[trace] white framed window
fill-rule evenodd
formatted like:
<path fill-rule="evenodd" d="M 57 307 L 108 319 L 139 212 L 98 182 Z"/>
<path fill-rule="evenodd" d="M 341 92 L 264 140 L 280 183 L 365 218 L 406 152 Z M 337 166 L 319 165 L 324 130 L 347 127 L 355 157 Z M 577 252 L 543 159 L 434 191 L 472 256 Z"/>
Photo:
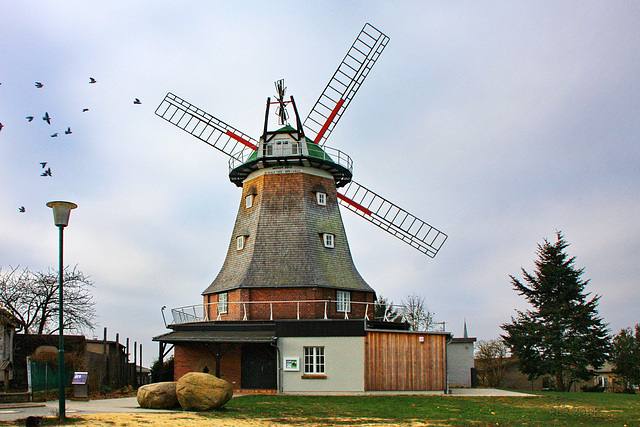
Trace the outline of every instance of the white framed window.
<path fill-rule="evenodd" d="M 341 291 L 337 290 L 336 293 L 336 312 L 350 312 L 350 291 Z"/>
<path fill-rule="evenodd" d="M 236 238 L 236 247 L 238 251 L 240 251 L 244 249 L 246 238 L 246 236 L 242 235 L 241 235 Z"/>
<path fill-rule="evenodd" d="M 301 153 L 301 147 L 299 142 L 294 141 L 290 139 L 276 139 L 269 142 L 264 145 L 264 156 L 286 156 L 297 155 Z"/>
<path fill-rule="evenodd" d="M 226 292 L 218 294 L 218 312 L 221 314 L 226 314 L 228 311 L 228 294 L 229 293 Z"/>
<path fill-rule="evenodd" d="M 254 194 L 248 194 L 245 198 L 245 208 L 248 209 L 252 207 L 253 205 L 254 198 Z"/>
<path fill-rule="evenodd" d="M 314 346 L 312 347 L 304 347 L 304 374 L 325 374 L 325 355 L 323 346 Z"/>
<path fill-rule="evenodd" d="M 335 246 L 335 237 L 333 234 L 325 233 L 323 235 L 323 242 L 325 247 L 330 248 L 334 248 Z"/>
<path fill-rule="evenodd" d="M 317 204 L 319 205 L 326 206 L 327 202 L 326 193 L 321 192 L 317 192 L 316 195 Z"/>

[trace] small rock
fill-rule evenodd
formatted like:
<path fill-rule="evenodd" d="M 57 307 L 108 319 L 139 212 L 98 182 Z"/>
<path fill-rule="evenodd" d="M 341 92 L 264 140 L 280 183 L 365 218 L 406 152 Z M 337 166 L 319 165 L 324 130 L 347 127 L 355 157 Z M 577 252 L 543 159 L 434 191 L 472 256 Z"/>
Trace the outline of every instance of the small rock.
<path fill-rule="evenodd" d="M 230 384 L 226 381 L 206 373 L 190 372 L 181 377 L 178 381 L 176 389 L 177 397 L 179 403 L 184 410 L 199 411 L 206 411 L 220 408 L 232 398 L 233 394 L 233 390 Z"/>
<path fill-rule="evenodd" d="M 151 409 L 171 409 L 179 406 L 176 391 L 177 382 L 159 382 L 157 383 L 148 384 L 139 388 L 137 394 L 137 400 L 139 405 L 144 408 Z"/>

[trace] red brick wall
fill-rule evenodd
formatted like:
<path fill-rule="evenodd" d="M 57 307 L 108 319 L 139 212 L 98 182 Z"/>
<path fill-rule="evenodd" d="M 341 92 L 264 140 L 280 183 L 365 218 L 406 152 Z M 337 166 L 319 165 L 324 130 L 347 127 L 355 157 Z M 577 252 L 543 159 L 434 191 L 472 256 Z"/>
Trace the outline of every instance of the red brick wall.
<path fill-rule="evenodd" d="M 288 319 L 294 319 L 298 318 L 305 319 L 324 319 L 325 305 L 324 301 L 332 300 L 326 305 L 328 318 L 344 318 L 345 314 L 336 310 L 336 289 L 309 287 L 282 287 L 280 288 L 264 288 L 238 289 L 228 292 L 228 313 L 220 315 L 220 320 L 243 320 L 246 308 L 247 320 L 251 320 Z M 376 295 L 372 292 L 351 291 L 351 310 L 348 314 L 349 318 L 364 318 L 366 308 L 366 304 L 357 304 L 357 302 L 364 302 L 373 303 Z M 217 319 L 217 294 L 209 294 L 204 296 L 205 304 L 209 303 L 209 316 L 212 321 Z M 289 303 L 268 304 L 270 301 L 292 301 Z M 367 314 L 372 315 L 373 307 L 369 305 Z M 295 301 L 318 301 L 317 303 L 305 302 L 299 304 Z M 240 301 L 253 302 L 245 304 L 235 304 Z M 266 303 L 255 303 L 262 301 Z"/>
<path fill-rule="evenodd" d="M 215 375 L 215 359 L 210 349 L 204 344 L 176 344 L 174 348 L 174 380 L 176 381 L 185 374 L 189 372 L 202 372 L 206 365 L 209 373 Z M 223 344 L 222 352 L 226 351 L 222 357 L 220 363 L 220 377 L 229 382 L 236 389 L 240 388 L 241 370 L 241 349 L 239 344 Z"/>

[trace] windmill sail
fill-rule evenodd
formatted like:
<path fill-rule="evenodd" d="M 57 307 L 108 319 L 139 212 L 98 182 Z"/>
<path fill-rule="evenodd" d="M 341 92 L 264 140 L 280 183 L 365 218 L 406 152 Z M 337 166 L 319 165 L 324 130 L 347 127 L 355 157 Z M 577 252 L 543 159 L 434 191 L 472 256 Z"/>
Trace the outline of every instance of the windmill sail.
<path fill-rule="evenodd" d="M 250 137 L 173 94 L 169 92 L 154 113 L 164 119 L 231 157 L 239 160 L 247 157 L 250 152 L 257 149 L 259 143 Z"/>
<path fill-rule="evenodd" d="M 305 129 L 305 134 L 317 144 L 323 145 L 369 72 L 390 39 L 374 27 L 367 23 L 363 28 L 317 101 L 303 125 Z"/>
<path fill-rule="evenodd" d="M 398 238 L 433 259 L 447 238 L 447 235 L 375 193 L 352 180 L 338 194 L 338 199 L 340 204 L 350 210 Z"/>

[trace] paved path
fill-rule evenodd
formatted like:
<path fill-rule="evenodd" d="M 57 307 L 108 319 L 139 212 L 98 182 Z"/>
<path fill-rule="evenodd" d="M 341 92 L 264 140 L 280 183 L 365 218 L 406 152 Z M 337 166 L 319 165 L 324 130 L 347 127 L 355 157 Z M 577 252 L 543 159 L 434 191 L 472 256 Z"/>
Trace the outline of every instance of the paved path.
<path fill-rule="evenodd" d="M 145 409 L 139 406 L 136 397 L 126 397 L 128 398 L 107 399 L 83 401 L 66 400 L 66 414 L 70 416 L 74 415 L 104 413 L 152 413 L 157 412 L 161 413 L 180 412 L 179 411 Z M 29 416 L 43 416 L 50 417 L 57 416 L 58 410 L 58 400 L 39 403 L 0 404 L 0 422 L 27 418 Z M 535 396 L 531 394 L 494 389 L 477 389 L 451 389 L 451 396 L 518 396 L 522 397 Z M 366 395 L 391 395 L 404 393 L 381 393 L 371 392 Z M 425 392 L 418 394 L 433 395 L 435 392 Z M 435 394 L 442 394 L 440 391 Z"/>
<path fill-rule="evenodd" d="M 451 390 L 451 395 L 454 396 L 503 396 L 526 397 L 535 397 L 536 395 L 532 393 L 527 393 L 511 391 L 496 389 L 474 388 L 456 388 Z"/>
<path fill-rule="evenodd" d="M 84 414 L 107 413 L 132 413 L 141 412 L 145 413 L 162 412 L 167 413 L 176 411 L 144 409 L 138 405 L 136 397 L 126 397 L 128 398 L 107 399 L 84 401 L 73 401 L 69 400 L 65 401 L 65 411 L 68 416 Z M 38 403 L 6 404 L 0 404 L 0 422 L 27 418 L 29 416 L 46 416 L 48 417 L 57 416 L 59 407 L 57 400 Z"/>

